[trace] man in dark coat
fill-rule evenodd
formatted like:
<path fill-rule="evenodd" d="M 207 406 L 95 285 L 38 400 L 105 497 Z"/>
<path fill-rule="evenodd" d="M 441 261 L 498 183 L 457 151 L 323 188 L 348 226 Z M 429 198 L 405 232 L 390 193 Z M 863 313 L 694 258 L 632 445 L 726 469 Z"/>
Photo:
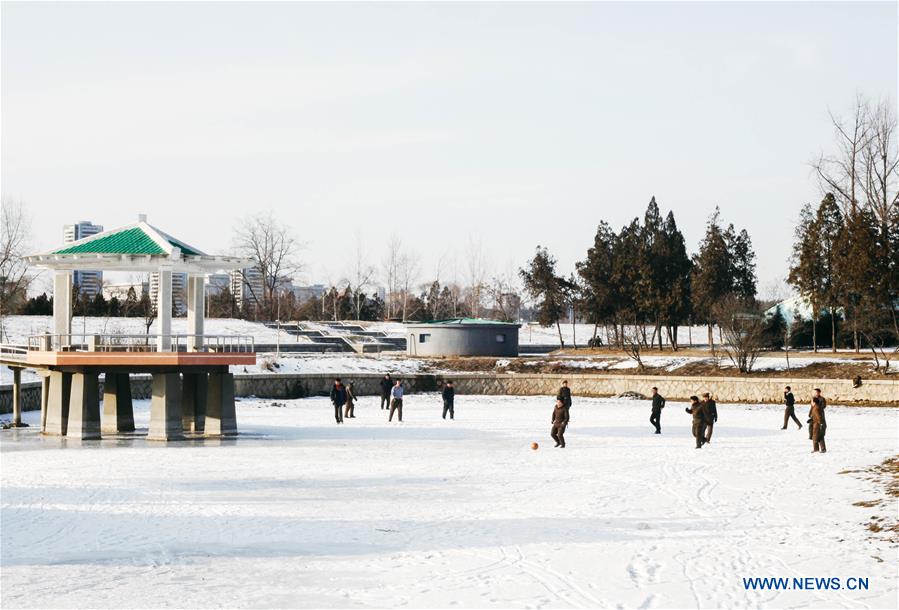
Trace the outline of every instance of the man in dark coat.
<path fill-rule="evenodd" d="M 454 396 L 455 392 L 452 380 L 445 383 L 442 393 L 443 405 L 443 412 L 442 416 L 445 420 L 448 412 L 450 416 L 450 419 L 454 419 Z"/>
<path fill-rule="evenodd" d="M 788 423 L 791 418 L 797 425 L 800 430 L 803 426 L 796 416 L 794 407 L 795 403 L 795 399 L 790 386 L 785 386 L 784 397 L 785 408 L 783 425 L 782 430 L 786 430 L 788 426 Z"/>
<path fill-rule="evenodd" d="M 703 395 L 703 401 L 705 405 L 705 428 L 706 426 L 705 442 L 710 443 L 713 431 L 714 425 L 717 421 L 717 407 L 716 402 L 707 391 Z"/>
<path fill-rule="evenodd" d="M 558 391 L 556 399 L 562 401 L 565 408 L 569 410 L 568 417 L 570 417 L 570 409 L 572 405 L 572 397 L 570 387 L 569 389 L 567 380 L 563 380 L 561 386 Z M 566 420 L 566 425 L 568 423 Z"/>
<path fill-rule="evenodd" d="M 336 423 L 340 424 L 343 423 L 343 415 L 342 410 L 347 401 L 346 389 L 339 378 L 335 378 L 330 394 L 330 399 L 334 407 Z"/>
<path fill-rule="evenodd" d="M 812 398 L 810 415 L 812 432 L 813 452 L 817 452 L 826 453 L 825 435 L 827 426 L 825 416 L 826 400 L 821 393 L 821 389 L 815 388 L 813 399 Z"/>
<path fill-rule="evenodd" d="M 565 448 L 564 432 L 569 420 L 568 407 L 566 407 L 562 399 L 557 399 L 555 405 L 552 416 L 551 438 L 556 442 L 556 447 Z"/>
<path fill-rule="evenodd" d="M 393 384 L 390 374 L 388 372 L 380 382 L 380 408 L 383 410 L 387 408 L 389 404 L 391 391 Z"/>
<path fill-rule="evenodd" d="M 655 434 L 661 434 L 660 419 L 661 412 L 665 405 L 665 398 L 658 393 L 658 387 L 652 387 L 652 410 L 650 419 L 650 423 L 655 427 Z"/>
<path fill-rule="evenodd" d="M 692 415 L 692 433 L 695 439 L 697 449 L 701 448 L 705 442 L 706 403 L 700 401 L 696 395 L 690 397 L 691 401 L 691 406 L 685 409 L 687 413 Z"/>

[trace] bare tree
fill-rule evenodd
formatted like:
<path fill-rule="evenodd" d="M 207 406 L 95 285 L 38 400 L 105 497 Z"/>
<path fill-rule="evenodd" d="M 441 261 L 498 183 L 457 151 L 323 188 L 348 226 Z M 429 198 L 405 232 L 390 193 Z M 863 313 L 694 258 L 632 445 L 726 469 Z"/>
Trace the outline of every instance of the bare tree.
<path fill-rule="evenodd" d="M 868 109 L 868 103 L 863 96 L 857 95 L 852 115 L 847 119 L 836 116 L 831 112 L 830 117 L 834 128 L 836 152 L 829 155 L 821 154 L 812 165 L 817 175 L 823 192 L 834 192 L 844 215 L 855 212 L 859 201 L 859 195 L 864 191 L 865 175 L 863 164 L 864 151 L 868 148 L 871 137 L 871 128 L 869 123 L 870 113 Z"/>
<path fill-rule="evenodd" d="M 29 247 L 31 232 L 30 218 L 20 202 L 4 199 L 0 205 L 2 209 L 2 226 L 0 226 L 0 342 L 5 338 L 4 317 L 17 309 L 27 296 L 27 289 L 32 278 L 29 273 L 29 268 L 24 258 Z"/>
<path fill-rule="evenodd" d="M 407 319 L 409 298 L 412 289 L 417 280 L 420 270 L 419 261 L 418 257 L 415 253 L 411 252 L 403 252 L 399 258 L 397 272 L 397 285 L 401 292 L 402 304 L 402 319 L 404 323 Z"/>
<path fill-rule="evenodd" d="M 354 259 L 351 274 L 354 293 L 353 291 L 355 317 L 358 321 L 361 317 L 361 311 L 365 290 L 370 284 L 376 272 L 375 267 L 369 263 L 364 251 L 361 235 L 357 230 L 355 235 L 354 246 Z"/>
<path fill-rule="evenodd" d="M 862 152 L 864 167 L 864 180 L 863 187 L 868 202 L 881 224 L 885 226 L 890 223 L 891 216 L 899 203 L 899 151 L 896 139 L 897 120 L 892 105 L 885 100 L 867 108 L 867 121 L 870 136 L 867 140 L 867 145 Z"/>
<path fill-rule="evenodd" d="M 274 307 L 278 289 L 303 269 L 297 257 L 303 245 L 294 235 L 291 228 L 275 219 L 271 211 L 249 216 L 241 221 L 235 231 L 234 238 L 236 250 L 242 255 L 253 259 L 256 263 L 255 267 L 261 275 L 262 294 L 257 294 L 259 287 L 252 277 L 248 277 L 247 270 L 241 270 L 242 280 L 249 290 L 251 298 L 269 319 L 273 319 Z"/>
<path fill-rule="evenodd" d="M 382 269 L 386 286 L 385 305 L 385 318 L 390 319 L 394 317 L 397 309 L 398 278 L 402 254 L 402 243 L 399 235 L 393 233 L 387 243 L 387 249 L 384 260 L 382 262 Z"/>
<path fill-rule="evenodd" d="M 767 344 L 765 317 L 756 311 L 753 303 L 749 303 L 733 295 L 727 295 L 714 306 L 714 314 L 719 328 L 724 336 L 720 347 L 741 373 L 750 373 L 759 355 L 765 348 Z"/>
<path fill-rule="evenodd" d="M 645 366 L 642 360 L 642 351 L 644 347 L 644 338 L 642 332 L 635 324 L 634 326 L 622 326 L 621 332 L 622 344 L 624 350 L 628 357 L 636 362 L 639 371 L 643 371 Z"/>
<path fill-rule="evenodd" d="M 475 318 L 480 317 L 483 297 L 487 275 L 487 262 L 482 242 L 470 237 L 466 254 L 467 273 L 468 307 L 471 316 Z"/>

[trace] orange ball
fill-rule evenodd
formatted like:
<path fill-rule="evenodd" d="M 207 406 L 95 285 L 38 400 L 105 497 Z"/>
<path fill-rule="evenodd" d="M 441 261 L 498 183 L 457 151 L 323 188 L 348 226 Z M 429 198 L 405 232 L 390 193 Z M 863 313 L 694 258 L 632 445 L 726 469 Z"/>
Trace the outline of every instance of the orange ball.
<path fill-rule="evenodd" d="M 532 450 L 537 450 L 539 447 L 538 443 L 536 442 L 532 442 L 531 447 Z"/>

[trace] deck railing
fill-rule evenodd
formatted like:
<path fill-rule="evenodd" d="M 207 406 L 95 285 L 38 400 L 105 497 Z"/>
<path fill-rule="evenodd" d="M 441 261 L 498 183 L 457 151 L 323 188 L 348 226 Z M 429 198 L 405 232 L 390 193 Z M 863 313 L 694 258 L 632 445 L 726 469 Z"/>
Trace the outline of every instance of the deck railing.
<path fill-rule="evenodd" d="M 226 353 L 248 353 L 255 352 L 254 337 L 243 335 L 139 334 L 44 334 L 28 336 L 27 351 L 85 351 L 108 352 L 203 352 Z M 165 349 L 160 350 L 160 344 L 168 344 Z"/>

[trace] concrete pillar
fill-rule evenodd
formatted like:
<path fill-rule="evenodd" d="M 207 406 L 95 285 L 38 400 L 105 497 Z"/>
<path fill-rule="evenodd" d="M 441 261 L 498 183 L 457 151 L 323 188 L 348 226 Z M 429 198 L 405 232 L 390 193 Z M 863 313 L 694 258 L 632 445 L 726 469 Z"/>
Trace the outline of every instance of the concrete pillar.
<path fill-rule="evenodd" d="M 45 371 L 41 375 L 41 418 L 40 429 L 43 434 L 46 431 L 48 406 L 50 395 L 50 373 Z"/>
<path fill-rule="evenodd" d="M 84 440 L 96 440 L 101 438 L 101 429 L 98 373 L 76 373 L 72 376 L 66 437 Z"/>
<path fill-rule="evenodd" d="M 66 435 L 69 412 L 69 407 L 72 379 L 72 374 L 58 371 L 51 371 L 49 382 L 49 396 L 45 429 L 45 434 L 62 436 Z"/>
<path fill-rule="evenodd" d="M 157 337 L 157 351 L 168 351 L 171 346 L 171 327 L 172 305 L 172 272 L 170 268 L 168 269 L 160 269 L 158 276 L 157 299 L 157 316 L 159 337 Z"/>
<path fill-rule="evenodd" d="M 209 373 L 204 434 L 214 436 L 237 435 L 236 415 L 234 397 L 234 379 L 232 373 Z"/>
<path fill-rule="evenodd" d="M 107 433 L 114 433 L 131 432 L 135 430 L 130 380 L 130 376 L 126 373 L 110 373 L 105 374 L 103 402 L 102 432 Z"/>
<path fill-rule="evenodd" d="M 185 373 L 183 377 L 182 390 L 182 421 L 184 432 L 200 432 L 204 431 L 208 385 L 208 376 L 204 373 Z"/>
<path fill-rule="evenodd" d="M 58 339 L 58 346 L 71 345 L 71 338 L 67 336 L 71 334 L 72 304 L 72 292 L 73 288 L 71 271 L 56 271 L 54 274 L 54 297 L 53 304 L 54 334 L 59 335 L 67 335 Z"/>
<path fill-rule="evenodd" d="M 157 440 L 166 441 L 183 439 L 182 414 L 182 396 L 180 375 L 176 373 L 154 373 L 152 377 L 152 391 L 150 421 L 148 440 Z"/>
<path fill-rule="evenodd" d="M 12 398 L 13 418 L 12 425 L 16 427 L 21 426 L 21 369 L 11 367 L 13 375 L 13 387 Z"/>
<path fill-rule="evenodd" d="M 187 341 L 187 347 L 188 351 L 197 351 L 201 349 L 203 345 L 202 336 L 204 332 L 205 300 L 205 293 L 204 276 L 189 275 L 187 279 L 187 335 L 198 335 L 198 337 L 189 337 Z"/>

